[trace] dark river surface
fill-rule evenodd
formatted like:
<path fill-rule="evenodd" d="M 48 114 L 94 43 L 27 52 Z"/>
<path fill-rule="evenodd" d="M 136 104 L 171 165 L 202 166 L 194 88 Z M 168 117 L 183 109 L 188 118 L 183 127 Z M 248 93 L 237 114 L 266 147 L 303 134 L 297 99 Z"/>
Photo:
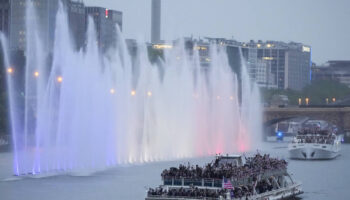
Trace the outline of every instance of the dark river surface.
<path fill-rule="evenodd" d="M 12 153 L 0 153 L 0 200 L 130 200 L 143 200 L 146 194 L 146 188 L 158 186 L 161 182 L 160 174 L 164 168 L 168 168 L 172 166 L 177 166 L 181 163 L 187 163 L 188 160 L 193 164 L 203 164 L 212 160 L 214 158 L 203 158 L 165 162 L 161 162 L 119 167 L 83 176 L 71 175 L 61 175 L 57 176 L 29 178 L 24 176 L 20 178 L 12 176 Z M 263 151 L 280 158 L 284 158 L 289 162 L 288 171 L 293 174 L 294 179 L 303 183 L 303 189 L 305 193 L 301 195 L 302 199 L 329 200 L 350 200 L 350 145 L 342 144 L 341 156 L 333 160 L 319 161 L 297 161 L 288 159 L 287 144 L 282 143 L 278 144 L 269 143 L 267 148 Z"/>

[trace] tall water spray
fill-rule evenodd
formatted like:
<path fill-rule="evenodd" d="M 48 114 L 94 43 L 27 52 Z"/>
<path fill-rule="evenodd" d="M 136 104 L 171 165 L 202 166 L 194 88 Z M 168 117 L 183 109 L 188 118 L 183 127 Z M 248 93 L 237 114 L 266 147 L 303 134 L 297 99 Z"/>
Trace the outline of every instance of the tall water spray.
<path fill-rule="evenodd" d="M 8 83 L 10 112 L 14 147 L 14 174 L 40 173 L 61 170 L 68 171 L 90 169 L 99 169 L 125 163 L 138 163 L 226 153 L 247 151 L 255 148 L 261 132 L 260 106 L 258 89 L 251 83 L 244 63 L 242 64 L 241 79 L 233 72 L 228 62 L 227 52 L 224 47 L 211 45 L 210 50 L 211 61 L 209 67 L 201 67 L 199 51 L 189 51 L 181 41 L 171 49 L 164 51 L 164 58 L 154 65 L 149 61 L 147 48 L 144 43 L 138 43 L 136 56 L 130 56 L 125 41 L 119 31 L 117 35 L 116 47 L 111 50 L 108 57 L 100 53 L 97 45 L 94 25 L 90 19 L 87 32 L 87 44 L 85 48 L 75 52 L 68 27 L 67 16 L 61 5 L 57 15 L 54 47 L 52 54 L 52 62 L 48 62 L 48 56 L 41 41 L 40 28 L 33 17 L 28 18 L 24 94 L 24 98 L 18 98 L 18 88 L 15 73 L 8 73 Z M 11 63 L 7 54 L 6 39 L 2 36 L 1 40 L 5 54 L 5 67 L 9 67 Z M 28 3 L 27 15 L 36 16 L 35 9 Z"/>

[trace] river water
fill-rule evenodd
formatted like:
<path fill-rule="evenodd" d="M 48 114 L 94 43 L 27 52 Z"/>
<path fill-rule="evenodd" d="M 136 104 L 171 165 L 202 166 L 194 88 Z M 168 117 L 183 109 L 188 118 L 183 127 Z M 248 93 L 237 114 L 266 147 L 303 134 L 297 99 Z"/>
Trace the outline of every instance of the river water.
<path fill-rule="evenodd" d="M 188 160 L 182 160 L 167 162 L 161 162 L 138 165 L 118 167 L 101 172 L 83 176 L 71 175 L 64 175 L 36 178 L 20 178 L 12 176 L 12 153 L 0 153 L 0 200 L 36 200 L 40 199 L 47 200 L 94 200 L 98 199 L 103 200 L 143 200 L 148 186 L 154 187 L 160 185 L 160 174 L 164 168 L 168 168 L 172 166 L 177 166 L 181 163 L 187 163 Z M 323 161 L 302 161 L 288 160 L 287 144 L 270 144 L 265 152 L 269 153 L 274 156 L 287 159 L 289 163 L 288 169 L 293 175 L 294 179 L 302 182 L 305 193 L 301 196 L 304 199 L 326 200 L 330 199 L 339 200 L 345 200 L 349 199 L 350 173 L 350 145 L 342 145 L 341 156 L 333 160 Z M 210 161 L 212 158 L 190 159 L 192 164 L 203 164 Z"/>

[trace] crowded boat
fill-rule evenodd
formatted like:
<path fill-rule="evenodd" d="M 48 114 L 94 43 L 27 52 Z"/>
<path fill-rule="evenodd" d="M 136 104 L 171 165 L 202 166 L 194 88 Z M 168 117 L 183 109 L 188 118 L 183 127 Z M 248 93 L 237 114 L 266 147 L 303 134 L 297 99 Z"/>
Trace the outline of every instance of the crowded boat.
<path fill-rule="evenodd" d="M 332 159 L 340 155 L 342 137 L 336 134 L 336 130 L 332 129 L 321 129 L 318 125 L 313 127 L 306 127 L 300 130 L 288 147 L 290 156 L 293 159 L 304 159 L 308 160 L 323 159 Z"/>
<path fill-rule="evenodd" d="M 161 174 L 163 185 L 156 188 L 149 188 L 147 195 L 146 200 L 173 199 L 239 199 L 243 198 L 250 199 L 258 199 L 267 197 L 273 199 L 277 199 L 295 196 L 301 193 L 301 183 L 295 183 L 287 172 L 287 162 L 283 159 L 272 158 L 269 154 L 262 155 L 258 153 L 254 156 L 250 157 L 235 156 L 229 155 L 217 155 L 214 161 L 203 166 L 187 164 L 181 164 L 177 167 L 173 167 L 164 170 Z"/>

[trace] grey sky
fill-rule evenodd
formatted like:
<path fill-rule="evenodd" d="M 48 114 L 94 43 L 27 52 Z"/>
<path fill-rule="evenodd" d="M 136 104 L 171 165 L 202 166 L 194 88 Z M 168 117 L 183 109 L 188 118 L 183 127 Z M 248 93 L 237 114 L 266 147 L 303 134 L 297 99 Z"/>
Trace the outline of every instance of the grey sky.
<path fill-rule="evenodd" d="M 341 59 L 350 59 L 350 0 L 164 0 L 162 3 L 162 39 L 173 39 L 179 36 L 204 36 L 234 38 L 240 41 L 248 41 L 252 39 L 291 41 L 300 42 L 311 45 L 313 49 L 312 56 L 314 61 L 319 64 L 328 60 Z M 101 6 L 122 11 L 124 15 L 124 20 L 123 25 L 124 33 L 127 38 L 135 38 L 149 40 L 150 36 L 150 10 L 151 0 L 84 0 L 87 5 Z"/>

